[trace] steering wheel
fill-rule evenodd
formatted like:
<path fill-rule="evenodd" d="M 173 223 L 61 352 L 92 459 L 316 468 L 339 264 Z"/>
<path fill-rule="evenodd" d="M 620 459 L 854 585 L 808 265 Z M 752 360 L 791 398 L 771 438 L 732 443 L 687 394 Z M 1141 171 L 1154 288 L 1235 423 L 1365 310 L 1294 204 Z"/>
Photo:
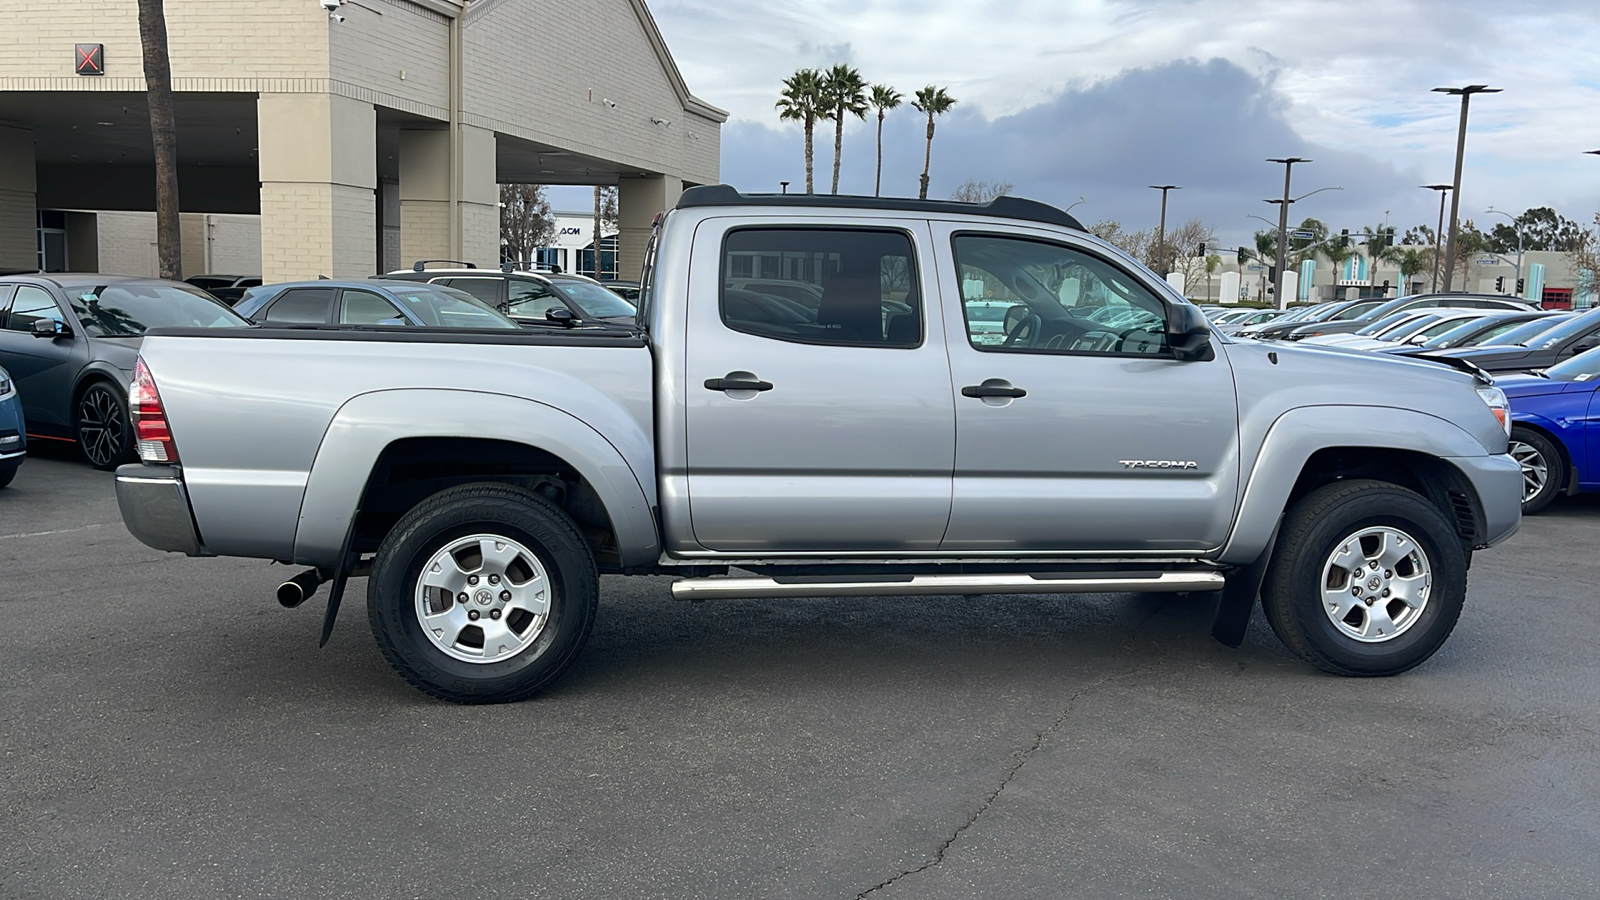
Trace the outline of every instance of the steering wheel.
<path fill-rule="evenodd" d="M 1110 330 L 1102 329 L 1089 331 L 1077 336 L 1070 349 L 1077 351 L 1090 352 L 1110 352 L 1115 350 L 1122 339 L 1121 334 Z"/>
<path fill-rule="evenodd" d="M 1042 320 L 1039 315 L 1031 313 L 1019 321 L 1012 329 L 1002 344 L 1002 349 L 1007 349 L 1019 346 L 1032 349 L 1042 329 Z M 1026 333 L 1026 338 L 1021 337 Z"/>

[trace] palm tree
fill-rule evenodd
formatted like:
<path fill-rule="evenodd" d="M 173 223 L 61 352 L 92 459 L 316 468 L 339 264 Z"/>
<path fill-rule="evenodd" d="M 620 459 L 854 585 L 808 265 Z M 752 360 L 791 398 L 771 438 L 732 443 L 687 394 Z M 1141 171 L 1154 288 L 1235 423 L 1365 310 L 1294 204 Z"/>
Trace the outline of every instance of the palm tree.
<path fill-rule="evenodd" d="M 882 140 L 883 125 L 886 112 L 901 106 L 904 97 L 896 90 L 886 85 L 872 85 L 868 103 L 877 109 L 877 162 L 875 180 L 875 196 L 881 196 Z"/>
<path fill-rule="evenodd" d="M 927 115 L 925 161 L 924 170 L 920 178 L 919 199 L 926 199 L 929 185 L 929 171 L 931 160 L 931 145 L 935 132 L 935 117 L 946 112 L 958 102 L 949 95 L 944 88 L 930 85 L 916 91 L 912 106 Z"/>
<path fill-rule="evenodd" d="M 156 179 L 156 208 L 159 277 L 176 281 L 182 277 L 176 142 L 169 52 L 163 0 L 138 0 L 138 12 L 144 72 L 147 85 Z"/>
<path fill-rule="evenodd" d="M 1365 230 L 1365 238 L 1362 242 L 1371 266 L 1370 280 L 1375 282 L 1377 268 L 1380 263 L 1398 263 L 1404 254 L 1393 244 L 1393 233 L 1387 226 L 1379 225 Z M 1404 295 L 1404 289 L 1399 294 Z"/>
<path fill-rule="evenodd" d="M 822 93 L 823 77 L 817 69 L 801 69 L 784 81 L 784 87 L 776 104 L 780 120 L 799 121 L 803 123 L 804 133 L 804 153 L 806 193 L 814 193 L 813 174 L 813 136 L 816 119 L 825 113 L 825 105 Z"/>
<path fill-rule="evenodd" d="M 1408 248 L 1400 252 L 1397 260 L 1401 278 L 1399 293 L 1403 296 L 1408 293 L 1411 278 L 1429 268 L 1432 263 L 1432 258 L 1431 250 L 1421 250 L 1414 248 Z"/>
<path fill-rule="evenodd" d="M 867 86 L 858 69 L 842 64 L 836 64 L 823 75 L 822 86 L 826 114 L 834 120 L 836 129 L 831 189 L 831 193 L 837 194 L 841 165 L 843 121 L 846 115 L 852 115 L 859 119 L 864 119 L 868 104 L 866 93 Z"/>

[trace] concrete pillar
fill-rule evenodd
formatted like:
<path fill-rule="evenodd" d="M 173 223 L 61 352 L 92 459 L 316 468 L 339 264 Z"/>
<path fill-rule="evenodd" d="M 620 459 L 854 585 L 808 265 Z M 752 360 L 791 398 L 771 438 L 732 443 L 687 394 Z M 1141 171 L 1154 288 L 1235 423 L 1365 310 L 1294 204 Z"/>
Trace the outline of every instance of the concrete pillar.
<path fill-rule="evenodd" d="M 675 205 L 683 190 L 682 180 L 672 176 L 655 175 L 639 177 L 623 176 L 618 181 L 618 210 L 619 242 L 617 275 L 619 279 L 630 280 L 638 279 L 642 272 L 645 251 L 654 215 Z"/>
<path fill-rule="evenodd" d="M 0 124 L 0 268 L 32 269 L 39 266 L 36 195 L 37 185 L 33 133 L 29 129 Z"/>
<path fill-rule="evenodd" d="M 451 208 L 450 134 L 448 130 L 401 130 L 400 135 L 399 186 L 401 259 L 404 267 L 422 259 L 455 259 L 493 268 L 499 264 L 499 220 L 495 133 L 489 130 L 462 125 L 460 189 L 455 230 L 457 243 L 452 243 Z"/>
<path fill-rule="evenodd" d="M 376 272 L 376 114 L 373 105 L 327 94 L 263 94 L 258 100 L 262 275 L 268 281 L 307 279 L 323 275 L 336 278 L 368 277 Z"/>
<path fill-rule="evenodd" d="M 1242 298 L 1240 293 L 1241 281 L 1241 273 L 1233 271 L 1226 271 L 1221 274 L 1220 279 L 1221 284 L 1220 291 L 1220 303 L 1230 305 L 1239 303 Z"/>

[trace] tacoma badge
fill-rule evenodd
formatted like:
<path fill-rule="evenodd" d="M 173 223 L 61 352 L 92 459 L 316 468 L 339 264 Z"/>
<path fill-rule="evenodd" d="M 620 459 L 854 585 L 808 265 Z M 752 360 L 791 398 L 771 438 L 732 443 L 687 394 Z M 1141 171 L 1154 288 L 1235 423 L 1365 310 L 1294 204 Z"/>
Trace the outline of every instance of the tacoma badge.
<path fill-rule="evenodd" d="M 1198 469 L 1197 462 L 1193 461 L 1165 460 L 1122 460 L 1118 461 L 1128 469 Z"/>

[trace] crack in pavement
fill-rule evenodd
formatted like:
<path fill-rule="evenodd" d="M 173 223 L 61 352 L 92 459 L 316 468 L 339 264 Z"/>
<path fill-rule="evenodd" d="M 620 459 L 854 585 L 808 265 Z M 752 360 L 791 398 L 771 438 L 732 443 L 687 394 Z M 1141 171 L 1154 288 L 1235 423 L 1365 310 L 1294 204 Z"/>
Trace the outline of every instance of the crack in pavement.
<path fill-rule="evenodd" d="M 1146 664 L 1118 674 L 1106 676 L 1081 688 L 1069 697 L 1054 721 L 1038 733 L 1030 746 L 1020 751 L 1013 751 L 1014 763 L 1005 774 L 1000 783 L 971 815 L 940 844 L 931 859 L 914 868 L 904 870 L 884 881 L 857 894 L 855 900 L 860 900 L 905 878 L 936 867 L 944 861 L 946 854 L 963 833 L 978 822 L 1032 757 L 1052 734 L 1065 722 L 1079 700 L 1087 694 L 1113 681 L 1132 677 L 1150 669 Z"/>

